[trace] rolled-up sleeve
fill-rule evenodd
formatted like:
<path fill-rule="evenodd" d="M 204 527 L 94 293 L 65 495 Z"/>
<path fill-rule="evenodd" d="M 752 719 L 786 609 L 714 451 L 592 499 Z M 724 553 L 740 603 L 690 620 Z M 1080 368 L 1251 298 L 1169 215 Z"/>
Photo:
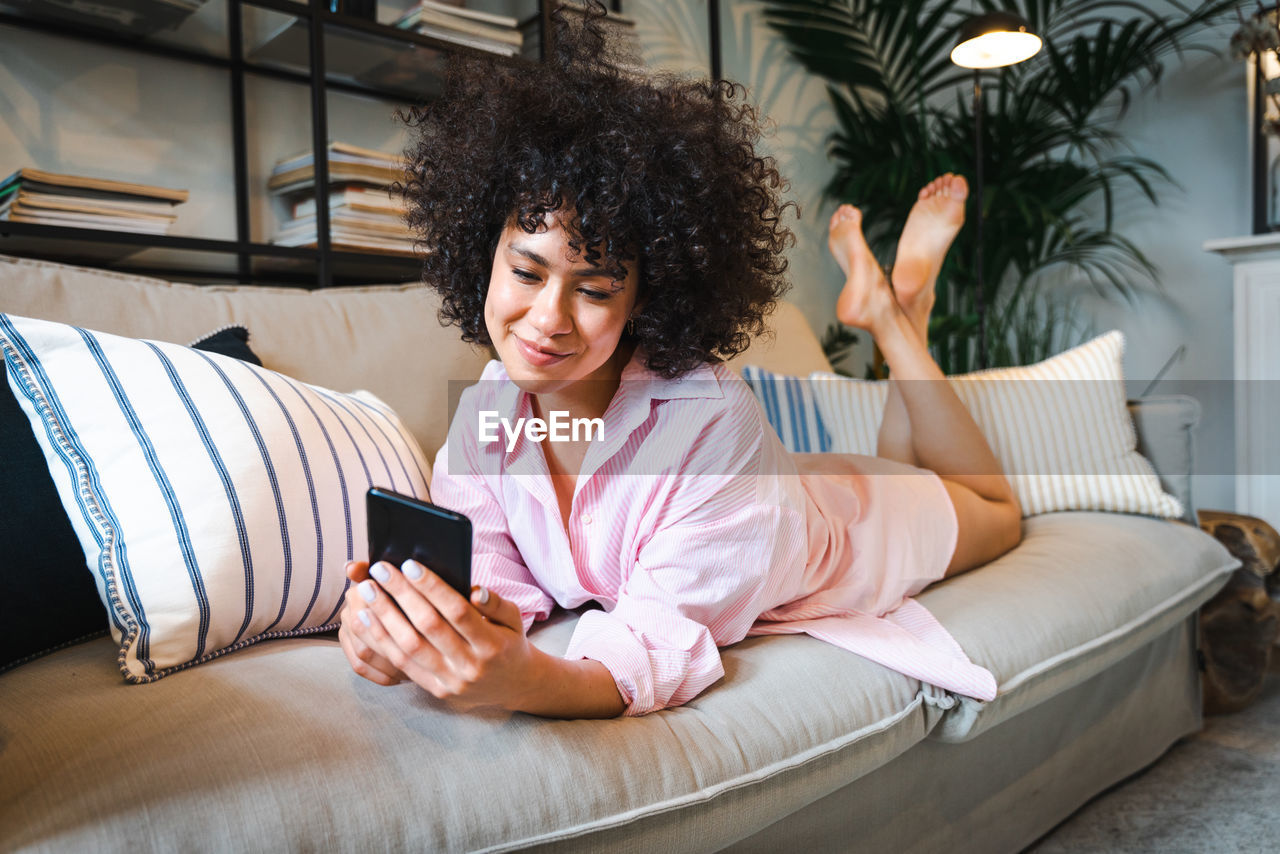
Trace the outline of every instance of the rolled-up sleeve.
<path fill-rule="evenodd" d="M 452 473 L 449 469 L 449 446 L 447 442 L 439 451 L 433 469 L 431 491 L 434 502 L 446 508 L 465 515 L 471 520 L 473 531 L 472 569 L 472 584 L 486 587 L 502 598 L 513 602 L 518 606 L 526 634 L 535 621 L 546 619 L 554 607 L 554 600 L 536 584 L 510 534 L 506 514 L 500 503 L 485 483 L 482 476 L 473 472 Z"/>
<path fill-rule="evenodd" d="M 718 522 L 693 526 L 676 526 L 657 532 L 646 544 L 610 611 L 586 611 L 579 621 L 564 657 L 572 659 L 585 658 L 599 661 L 609 669 L 626 704 L 626 715 L 638 715 L 682 704 L 695 697 L 725 674 L 718 647 L 740 641 L 775 594 L 780 579 L 772 569 L 803 559 L 804 531 L 794 513 L 779 507 L 745 505 Z"/>

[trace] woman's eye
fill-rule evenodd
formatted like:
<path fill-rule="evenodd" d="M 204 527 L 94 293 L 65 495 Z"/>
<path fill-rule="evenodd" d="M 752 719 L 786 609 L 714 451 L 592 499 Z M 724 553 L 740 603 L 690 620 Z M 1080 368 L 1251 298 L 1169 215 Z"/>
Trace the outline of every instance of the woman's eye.
<path fill-rule="evenodd" d="M 538 276 L 530 271 L 516 268 L 513 268 L 513 274 L 522 281 L 529 282 L 534 282 L 538 280 Z"/>
<path fill-rule="evenodd" d="M 590 299 L 600 301 L 607 299 L 612 295 L 611 293 L 588 288 L 584 288 L 579 291 Z"/>

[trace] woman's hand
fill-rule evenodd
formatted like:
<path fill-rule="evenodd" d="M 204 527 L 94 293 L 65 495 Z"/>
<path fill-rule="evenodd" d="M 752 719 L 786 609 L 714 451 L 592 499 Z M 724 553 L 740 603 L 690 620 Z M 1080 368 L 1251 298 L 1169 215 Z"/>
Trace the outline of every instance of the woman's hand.
<path fill-rule="evenodd" d="M 359 675 L 377 684 L 385 686 L 397 684 L 406 680 L 405 674 L 383 656 L 371 649 L 355 630 L 364 626 L 356 615 L 368 605 L 358 596 L 356 584 L 368 578 L 368 563 L 351 561 L 346 564 L 345 569 L 348 578 L 353 582 L 345 595 L 345 603 L 340 614 L 339 640 L 342 648 L 354 671 Z"/>
<path fill-rule="evenodd" d="M 392 679 L 391 673 L 411 680 L 437 698 L 449 700 L 462 707 L 499 706 L 515 710 L 531 688 L 533 647 L 527 640 L 518 607 L 482 588 L 473 587 L 470 602 L 426 567 L 408 560 L 402 570 L 382 561 L 369 569 L 370 579 L 361 580 L 348 591 L 342 628 L 352 630 L 352 639 L 373 654 L 364 660 L 373 671 Z M 348 610 L 355 620 L 344 619 Z"/>

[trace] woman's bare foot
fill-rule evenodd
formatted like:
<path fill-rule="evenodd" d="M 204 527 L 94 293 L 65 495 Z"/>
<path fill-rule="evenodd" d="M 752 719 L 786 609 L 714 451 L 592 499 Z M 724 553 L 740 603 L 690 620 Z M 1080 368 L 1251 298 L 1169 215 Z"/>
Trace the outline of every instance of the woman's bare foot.
<path fill-rule="evenodd" d="M 928 321 L 936 296 L 934 287 L 944 259 L 956 235 L 964 223 L 968 184 L 963 176 L 947 173 L 933 180 L 920 191 L 917 202 L 913 206 L 899 240 L 896 258 L 892 273 L 894 293 L 921 338 L 927 337 Z"/>
<path fill-rule="evenodd" d="M 862 218 L 860 209 L 844 203 L 834 212 L 829 225 L 829 247 L 846 276 L 845 284 L 837 300 L 835 316 L 844 324 L 870 331 L 874 337 L 880 328 L 904 315 L 884 274 L 866 242 L 861 228 Z"/>

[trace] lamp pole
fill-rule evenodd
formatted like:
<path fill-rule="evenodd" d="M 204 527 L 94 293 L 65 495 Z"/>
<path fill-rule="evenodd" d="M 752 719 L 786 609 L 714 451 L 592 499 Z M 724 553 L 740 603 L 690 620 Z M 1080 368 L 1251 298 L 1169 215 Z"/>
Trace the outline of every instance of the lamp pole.
<path fill-rule="evenodd" d="M 973 306 L 977 315 L 977 366 L 985 369 L 988 361 L 985 315 L 986 309 L 983 261 L 983 229 L 985 217 L 984 188 L 983 116 L 984 110 L 981 70 L 985 68 L 998 68 L 1019 63 L 1036 54 L 1042 46 L 1042 40 L 1032 32 L 1024 19 L 1013 13 L 996 11 L 975 16 L 964 22 L 958 33 L 958 42 L 949 56 L 955 65 L 973 70 L 975 181 L 974 201 L 976 206 L 974 271 L 976 288 Z"/>
<path fill-rule="evenodd" d="M 987 366 L 987 349 L 985 315 L 985 293 L 983 259 L 983 226 L 985 217 L 984 198 L 983 114 L 984 108 L 980 69 L 975 68 L 973 72 L 974 88 L 975 168 L 975 241 L 976 247 L 974 264 L 976 285 L 974 307 L 978 319 L 977 332 L 978 338 L 977 367 L 984 370 Z"/>

